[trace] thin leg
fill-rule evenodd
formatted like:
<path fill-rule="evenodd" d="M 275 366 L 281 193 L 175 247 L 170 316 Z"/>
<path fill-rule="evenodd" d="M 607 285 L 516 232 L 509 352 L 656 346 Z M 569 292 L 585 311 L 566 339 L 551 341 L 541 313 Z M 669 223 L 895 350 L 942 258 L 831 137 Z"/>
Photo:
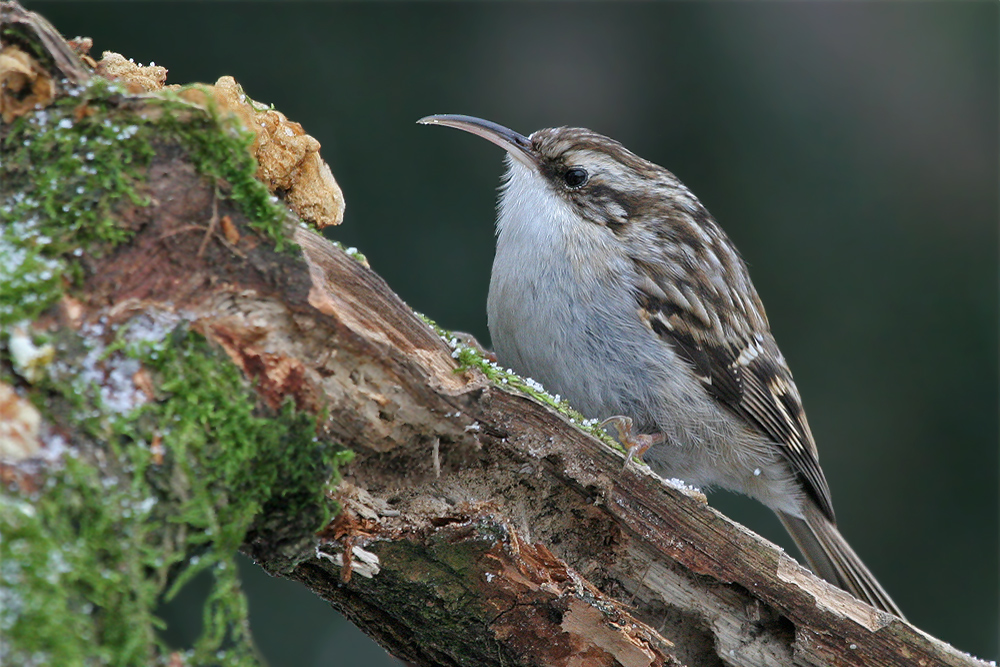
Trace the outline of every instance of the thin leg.
<path fill-rule="evenodd" d="M 619 442 L 627 448 L 625 466 L 626 468 L 634 456 L 642 463 L 642 456 L 653 444 L 658 444 L 664 440 L 664 434 L 649 435 L 633 433 L 633 420 L 625 416 L 612 416 L 599 423 L 599 427 L 603 428 L 610 425 L 615 428 Z"/>

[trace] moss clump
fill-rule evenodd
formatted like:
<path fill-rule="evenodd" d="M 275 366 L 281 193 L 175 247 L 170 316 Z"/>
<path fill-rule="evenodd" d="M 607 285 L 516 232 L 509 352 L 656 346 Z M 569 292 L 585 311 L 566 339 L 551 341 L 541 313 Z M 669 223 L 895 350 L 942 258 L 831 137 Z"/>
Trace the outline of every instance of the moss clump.
<path fill-rule="evenodd" d="M 291 245 L 286 222 L 295 219 L 263 183 L 256 178 L 257 163 L 250 151 L 255 136 L 242 127 L 237 120 L 220 114 L 214 105 L 214 99 L 210 93 L 204 96 L 209 105 L 207 110 L 194 107 L 169 90 L 157 93 L 156 103 L 162 105 L 166 112 L 156 121 L 160 132 L 176 138 L 181 144 L 199 172 L 212 178 L 226 182 L 231 189 L 229 196 L 247 217 L 252 228 L 269 237 L 280 251 Z"/>
<path fill-rule="evenodd" d="M 279 249 L 289 245 L 286 222 L 289 213 L 255 176 L 257 166 L 248 149 L 253 137 L 234 121 L 192 105 L 167 92 L 138 100 L 125 96 L 118 86 L 96 77 L 45 109 L 21 116 L 0 131 L 3 158 L 0 173 L 0 326 L 33 318 L 58 300 L 65 285 L 79 280 L 81 272 L 75 260 L 86 249 L 91 255 L 129 239 L 134 231 L 122 225 L 113 212 L 125 202 L 142 207 L 148 200 L 141 194 L 147 168 L 158 151 L 177 144 L 202 174 L 228 184 L 229 195 L 249 219 L 251 227 L 270 237 Z"/>
<path fill-rule="evenodd" d="M 136 491 L 113 476 L 104 476 L 95 466 L 68 456 L 63 468 L 54 473 L 36 499 L 4 494 L 0 497 L 0 562 L 0 593 L 0 632 L 4 637 L 0 657 L 4 664 L 31 665 L 137 665 L 151 662 L 159 622 L 152 614 L 160 590 L 155 579 L 164 577 L 165 563 L 146 523 L 154 508 Z"/>
<path fill-rule="evenodd" d="M 100 453 L 100 463 L 66 454 L 63 467 L 50 475 L 42 489 L 34 493 L 7 491 L 0 497 L 0 625 L 0 659 L 4 664 L 115 665 L 166 664 L 169 651 L 156 634 L 162 624 L 152 611 L 200 571 L 211 570 L 215 583 L 204 609 L 204 633 L 186 655 L 186 664 L 252 665 L 259 662 L 248 631 L 246 600 L 240 591 L 234 556 L 250 531 L 266 542 L 272 535 L 255 521 L 263 511 L 282 528 L 279 540 L 292 540 L 300 555 L 316 530 L 327 523 L 333 510 L 327 484 L 350 453 L 316 437 L 316 418 L 287 405 L 275 414 L 260 414 L 254 393 L 230 361 L 198 335 L 180 325 L 164 336 L 164 327 L 143 322 L 108 348 L 92 330 L 83 339 L 58 341 L 63 350 L 83 352 L 82 373 L 54 364 L 48 382 L 39 383 L 29 394 L 55 424 L 68 418 L 79 432 L 109 446 Z M 140 370 L 151 378 L 158 394 L 155 401 L 116 385 L 116 377 L 130 377 Z M 106 379 L 100 385 L 86 380 L 92 368 L 100 368 Z"/>
<path fill-rule="evenodd" d="M 0 325 L 34 317 L 60 297 L 64 277 L 75 278 L 79 273 L 70 260 L 85 246 L 121 243 L 132 233 L 114 220 L 112 210 L 126 200 L 139 205 L 146 203 L 136 189 L 153 154 L 147 123 L 131 114 L 107 113 L 115 93 L 107 83 L 97 79 L 90 87 L 77 89 L 51 107 L 15 119 L 2 137 L 3 159 L 0 198 Z"/>

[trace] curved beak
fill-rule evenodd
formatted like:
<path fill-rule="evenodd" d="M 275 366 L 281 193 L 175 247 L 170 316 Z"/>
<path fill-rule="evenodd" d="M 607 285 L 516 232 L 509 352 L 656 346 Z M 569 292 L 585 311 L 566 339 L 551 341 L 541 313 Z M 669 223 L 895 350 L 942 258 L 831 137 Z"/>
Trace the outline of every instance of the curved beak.
<path fill-rule="evenodd" d="M 490 121 L 471 116 L 452 114 L 426 116 L 417 121 L 418 124 L 447 126 L 477 135 L 499 146 L 505 150 L 515 159 L 530 168 L 537 171 L 538 165 L 537 155 L 533 149 L 530 139 L 510 129 Z"/>

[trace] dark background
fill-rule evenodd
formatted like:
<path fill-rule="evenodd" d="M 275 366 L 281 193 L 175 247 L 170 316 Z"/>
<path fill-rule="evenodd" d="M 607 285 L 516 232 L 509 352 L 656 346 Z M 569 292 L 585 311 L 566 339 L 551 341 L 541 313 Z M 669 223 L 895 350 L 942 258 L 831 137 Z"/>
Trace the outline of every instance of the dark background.
<path fill-rule="evenodd" d="M 526 133 L 553 125 L 583 125 L 614 137 L 637 153 L 672 170 L 699 196 L 742 250 L 803 396 L 844 533 L 915 625 L 982 658 L 998 659 L 998 30 L 998 3 L 986 1 L 922 3 L 405 4 L 153 3 L 30 3 L 67 36 L 91 36 L 96 58 L 105 49 L 170 68 L 168 83 L 208 82 L 232 74 L 253 98 L 273 105 L 318 138 L 347 199 L 346 223 L 330 235 L 359 249 L 407 302 L 443 325 L 487 339 L 485 304 L 492 255 L 495 190 L 501 170 L 501 151 L 484 141 L 455 131 L 413 124 L 430 112 L 480 115 Z M 385 655 L 311 593 L 246 566 L 253 630 L 273 665 L 390 665 Z M 714 494 L 710 502 L 791 551 L 791 543 L 767 510 L 737 497 Z M 172 641 L 184 642 L 197 630 L 196 585 L 166 611 Z"/>

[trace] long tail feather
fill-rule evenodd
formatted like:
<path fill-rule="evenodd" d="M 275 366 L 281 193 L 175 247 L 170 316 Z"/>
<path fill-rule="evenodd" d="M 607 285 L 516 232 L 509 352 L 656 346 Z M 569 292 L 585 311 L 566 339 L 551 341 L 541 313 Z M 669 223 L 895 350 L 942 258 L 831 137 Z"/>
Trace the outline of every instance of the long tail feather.
<path fill-rule="evenodd" d="M 827 519 L 818 508 L 810 506 L 806 510 L 804 519 L 778 512 L 778 516 L 802 553 L 810 567 L 817 575 L 879 609 L 886 611 L 904 619 L 902 612 L 842 536 L 834 523 Z"/>

